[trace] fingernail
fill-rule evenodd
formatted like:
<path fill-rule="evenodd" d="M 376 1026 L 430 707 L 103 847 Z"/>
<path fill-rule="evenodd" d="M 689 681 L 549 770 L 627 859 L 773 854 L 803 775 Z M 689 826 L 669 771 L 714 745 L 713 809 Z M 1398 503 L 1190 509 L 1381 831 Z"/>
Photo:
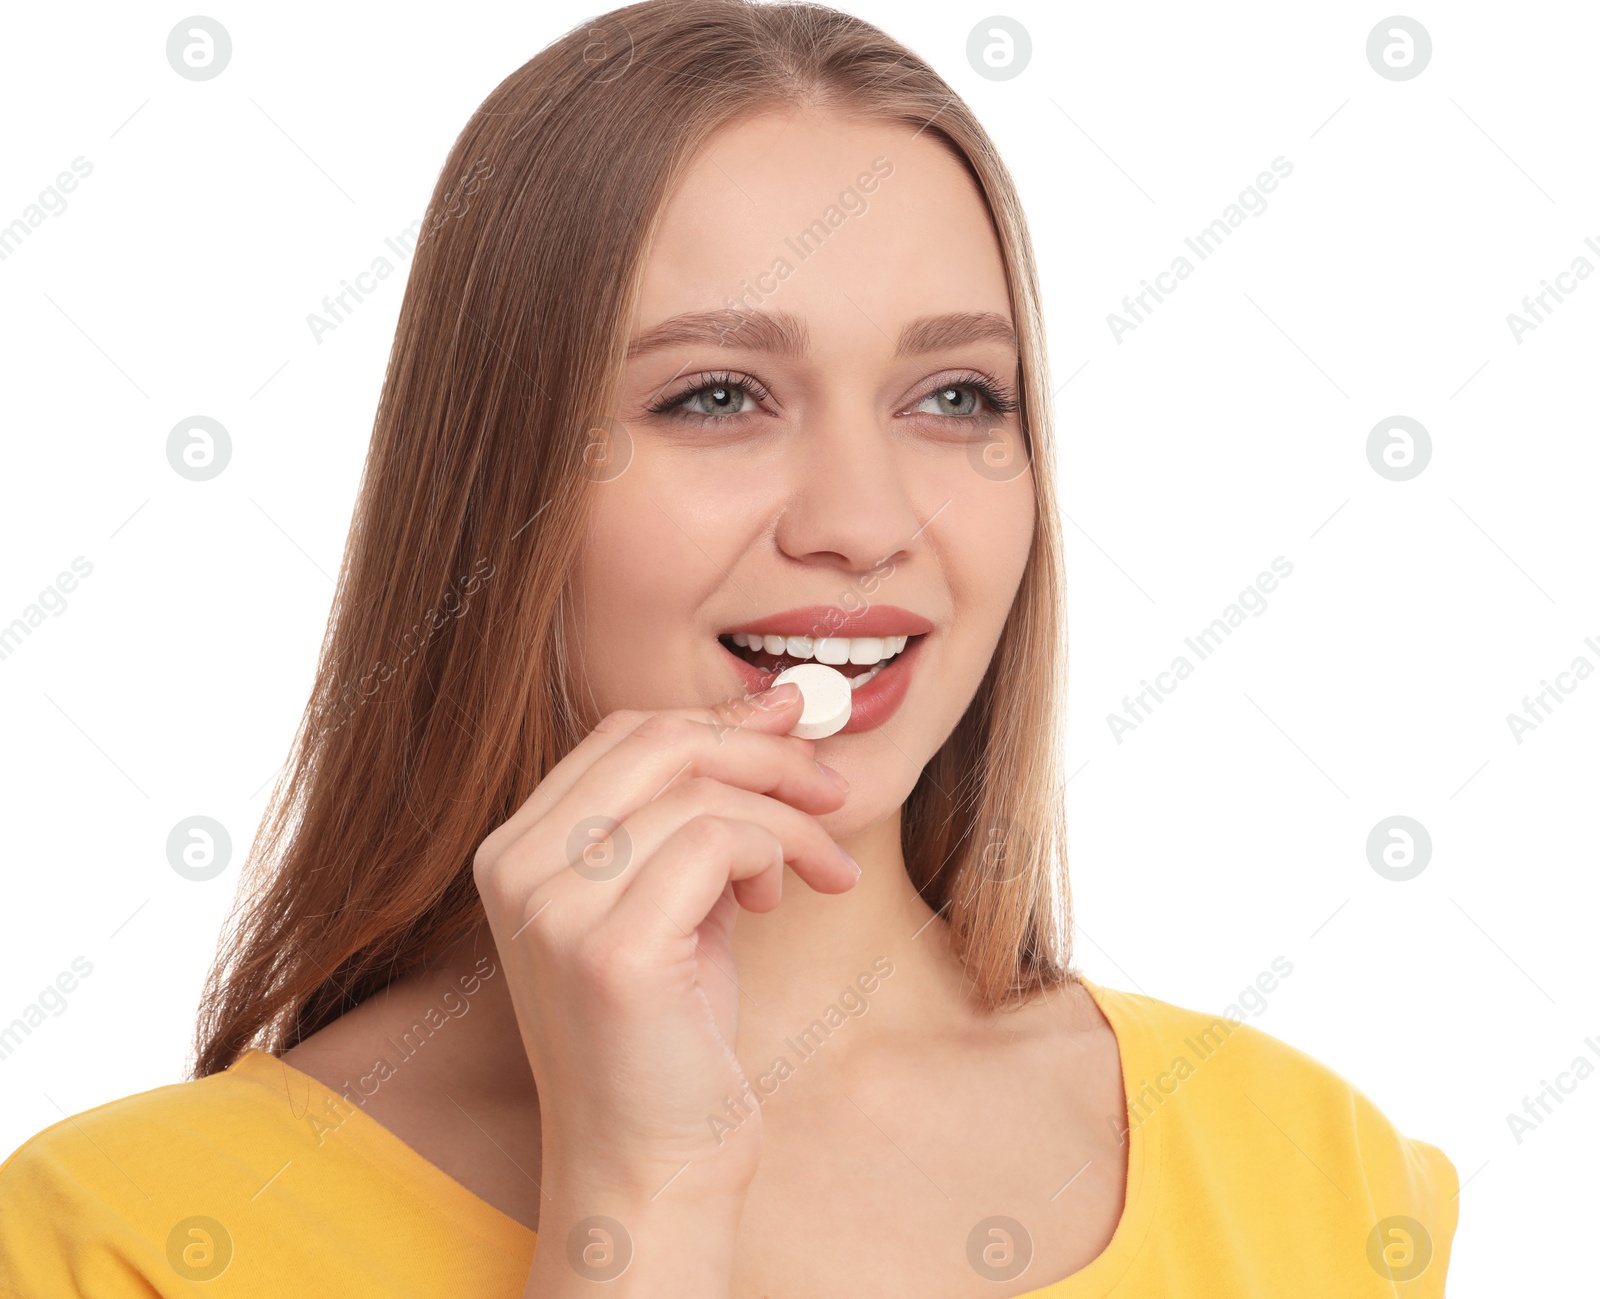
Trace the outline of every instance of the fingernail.
<path fill-rule="evenodd" d="M 799 687 L 792 681 L 788 681 L 755 695 L 753 702 L 758 706 L 767 709 L 775 709 L 791 703 L 799 697 Z"/>
<path fill-rule="evenodd" d="M 845 862 L 853 868 L 858 880 L 862 873 L 862 869 L 852 856 L 846 852 L 843 848 L 836 844 L 836 849 Z"/>
<path fill-rule="evenodd" d="M 847 793 L 850 787 L 848 781 L 836 770 L 818 761 L 816 765 L 820 772 L 833 783 L 837 785 L 841 792 Z"/>

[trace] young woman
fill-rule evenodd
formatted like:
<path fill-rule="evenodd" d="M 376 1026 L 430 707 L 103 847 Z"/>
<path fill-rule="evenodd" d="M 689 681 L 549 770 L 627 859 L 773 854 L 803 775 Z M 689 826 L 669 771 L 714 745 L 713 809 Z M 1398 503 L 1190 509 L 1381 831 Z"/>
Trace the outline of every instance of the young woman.
<path fill-rule="evenodd" d="M 1456 1171 L 1437 1149 L 1399 1134 L 1355 1087 L 1305 1055 L 1239 1022 L 1090 984 L 1071 969 L 1058 727 L 1064 668 L 1060 545 L 1036 268 L 1014 185 L 975 118 L 923 61 L 864 22 L 819 6 L 677 0 L 634 5 L 572 32 L 513 73 L 475 113 L 451 153 L 422 226 L 313 698 L 204 1001 L 192 1080 L 115 1102 L 39 1133 L 0 1172 L 0 1291 L 25 1295 L 591 1295 L 807 1298 L 828 1294 L 1079 1297 L 1441 1295 L 1456 1216 Z M 765 690 L 776 670 L 815 654 L 856 680 L 850 724 L 827 739 L 797 739 L 794 689 Z"/>

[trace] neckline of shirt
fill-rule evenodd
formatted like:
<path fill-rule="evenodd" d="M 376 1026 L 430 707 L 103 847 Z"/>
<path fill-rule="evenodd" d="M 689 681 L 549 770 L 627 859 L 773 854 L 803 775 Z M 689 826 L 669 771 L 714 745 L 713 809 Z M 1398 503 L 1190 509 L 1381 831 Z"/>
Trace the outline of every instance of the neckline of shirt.
<path fill-rule="evenodd" d="M 538 1234 L 473 1192 L 414 1149 L 367 1112 L 320 1081 L 271 1054 L 252 1047 L 225 1071 L 275 1091 L 284 1091 L 294 1109 L 294 1092 L 316 1092 L 319 1101 L 329 1096 L 352 1111 L 327 1139 L 349 1138 L 353 1147 L 390 1179 L 425 1198 L 472 1234 L 489 1237 L 501 1248 L 530 1257 Z M 1149 1234 L 1161 1174 L 1159 1112 L 1135 1126 L 1127 1115 L 1129 1148 L 1123 1208 L 1106 1248 L 1076 1272 L 1015 1297 L 1019 1299 L 1083 1299 L 1109 1293 L 1125 1274 Z M 1150 1075 L 1154 1055 L 1146 1027 L 1128 1001 L 1129 995 L 1076 976 L 1112 1028 L 1117 1043 L 1123 1096 L 1131 1096 L 1133 1079 Z"/>

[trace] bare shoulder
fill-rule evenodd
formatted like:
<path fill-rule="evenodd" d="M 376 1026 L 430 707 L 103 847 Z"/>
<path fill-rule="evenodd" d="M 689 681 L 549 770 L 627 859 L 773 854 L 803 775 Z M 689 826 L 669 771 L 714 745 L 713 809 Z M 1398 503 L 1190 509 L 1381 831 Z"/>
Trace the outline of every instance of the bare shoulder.
<path fill-rule="evenodd" d="M 285 1064 L 358 1101 L 364 1112 L 418 1154 L 504 1214 L 536 1231 L 538 1214 L 536 1178 L 541 1159 L 540 1108 L 530 1068 L 523 1053 L 513 1011 L 492 961 L 472 967 L 468 973 L 447 966 L 430 975 L 403 978 L 280 1054 Z"/>
<path fill-rule="evenodd" d="M 1067 1125 L 1081 1130 L 1088 1116 L 1097 1125 L 1124 1112 L 1124 1058 L 1115 1029 L 1087 989 L 1073 977 L 1034 995 L 1022 1005 L 974 1018 L 963 1032 L 945 1040 L 945 1047 L 959 1059 L 985 1070 L 992 1078 L 1005 1078 L 1007 1088 L 1022 1097 L 1020 1078 L 1032 1078 L 1030 1101 L 1040 1113 L 1056 1113 Z M 1058 1108 L 1063 1098 L 1068 1102 L 1065 1110 Z"/>
<path fill-rule="evenodd" d="M 1076 1063 L 1086 1081 L 1091 1079 L 1103 1100 L 1122 1096 L 1122 1056 L 1116 1031 L 1084 984 L 1072 979 L 1041 999 L 1048 1013 L 1045 1019 L 1052 1040 L 1060 1051 Z"/>
<path fill-rule="evenodd" d="M 1012 1040 L 1035 1040 L 1081 1054 L 1117 1055 L 1117 1039 L 1113 1027 L 1088 990 L 1077 979 L 1069 979 L 1059 985 L 1039 993 L 1020 1007 L 999 1013 L 992 1024 Z"/>

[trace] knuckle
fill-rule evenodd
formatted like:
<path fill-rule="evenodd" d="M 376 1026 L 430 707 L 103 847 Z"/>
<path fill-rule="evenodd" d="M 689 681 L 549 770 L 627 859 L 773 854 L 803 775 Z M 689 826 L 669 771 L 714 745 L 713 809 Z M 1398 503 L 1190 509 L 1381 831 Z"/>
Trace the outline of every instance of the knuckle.
<path fill-rule="evenodd" d="M 560 937 L 559 928 L 548 919 L 541 918 L 551 900 L 544 889 L 535 889 L 507 904 L 507 912 L 511 919 L 510 930 L 513 942 L 526 951 L 539 953 L 542 959 L 559 948 Z"/>
<path fill-rule="evenodd" d="M 619 709 L 607 714 L 594 729 L 598 732 L 606 734 L 626 734 L 637 728 L 646 715 L 642 710 L 628 709 Z"/>
<path fill-rule="evenodd" d="M 687 845 L 696 852 L 710 856 L 723 854 L 731 849 L 739 837 L 736 827 L 729 819 L 714 814 L 700 813 L 684 823 L 680 831 Z"/>
<path fill-rule="evenodd" d="M 486 910 L 493 915 L 505 917 L 516 916 L 519 926 L 524 918 L 521 914 L 529 905 L 548 871 L 539 864 L 537 845 L 525 835 L 521 837 L 485 840 L 475 852 L 472 864 L 473 880 Z"/>
<path fill-rule="evenodd" d="M 497 856 L 486 856 L 480 851 L 473 862 L 473 876 L 475 885 L 486 908 L 494 913 L 503 915 L 513 911 L 520 901 L 514 884 L 513 873 L 505 867 L 504 859 Z"/>
<path fill-rule="evenodd" d="M 506 846 L 515 838 L 515 830 L 507 821 L 501 821 L 492 825 L 479 841 L 474 852 L 473 860 L 474 866 L 492 866 L 504 853 Z"/>
<path fill-rule="evenodd" d="M 472 861 L 472 871 L 474 880 L 480 891 L 493 883 L 498 873 L 500 853 L 491 836 L 481 842 L 474 853 Z"/>

